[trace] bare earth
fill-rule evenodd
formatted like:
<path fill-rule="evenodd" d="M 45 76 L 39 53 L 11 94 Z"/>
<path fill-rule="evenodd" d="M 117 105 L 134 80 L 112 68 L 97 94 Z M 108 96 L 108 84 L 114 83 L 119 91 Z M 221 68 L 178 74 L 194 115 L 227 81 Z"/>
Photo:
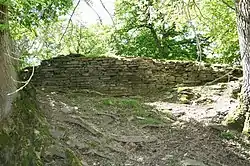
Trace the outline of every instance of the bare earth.
<path fill-rule="evenodd" d="M 55 145 L 50 147 L 47 152 L 47 166 L 65 166 L 65 155 L 63 149 L 68 148 L 75 152 L 82 162 L 82 165 L 97 166 L 246 166 L 250 165 L 249 144 L 241 139 L 239 134 L 228 130 L 219 124 L 226 114 L 231 110 L 235 109 L 237 105 L 237 100 L 231 97 L 232 89 L 238 86 L 238 82 L 231 82 L 227 84 L 221 84 L 203 87 L 188 87 L 190 94 L 190 88 L 194 97 L 186 104 L 180 104 L 179 98 L 183 92 L 176 92 L 178 90 L 164 91 L 160 94 L 155 94 L 145 97 L 140 96 L 132 97 L 110 97 L 94 92 L 87 91 L 75 92 L 70 91 L 66 92 L 50 92 L 47 90 L 37 90 L 37 97 L 41 107 L 46 113 L 51 127 L 50 131 L 55 140 Z"/>

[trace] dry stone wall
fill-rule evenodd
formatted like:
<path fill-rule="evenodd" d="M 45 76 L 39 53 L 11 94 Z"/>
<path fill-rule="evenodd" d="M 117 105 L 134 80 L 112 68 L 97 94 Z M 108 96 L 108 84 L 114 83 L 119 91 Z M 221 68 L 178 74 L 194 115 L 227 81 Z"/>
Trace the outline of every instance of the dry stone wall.
<path fill-rule="evenodd" d="M 158 91 L 166 88 L 175 86 L 180 84 L 189 86 L 200 85 L 213 81 L 223 76 L 229 72 L 232 71 L 229 75 L 218 80 L 220 82 L 228 81 L 228 78 L 233 79 L 242 76 L 242 70 L 238 68 L 233 69 L 232 67 L 220 65 L 200 64 L 193 62 L 169 61 L 162 61 L 145 58 L 114 58 L 108 57 L 88 58 L 77 55 L 71 55 L 67 56 L 63 56 L 43 61 L 40 66 L 36 67 L 34 76 L 31 82 L 36 86 L 57 89 L 77 89 L 79 90 L 86 89 L 98 91 L 102 93 L 113 95 L 128 95 L 145 94 Z M 28 78 L 31 72 L 32 68 L 27 68 L 22 74 L 22 78 Z"/>

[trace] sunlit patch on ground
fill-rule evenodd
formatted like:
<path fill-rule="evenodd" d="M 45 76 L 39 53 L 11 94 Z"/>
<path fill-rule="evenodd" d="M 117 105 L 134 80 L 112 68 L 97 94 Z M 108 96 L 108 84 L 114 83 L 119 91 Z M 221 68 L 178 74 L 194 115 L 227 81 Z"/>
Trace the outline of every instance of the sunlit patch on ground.
<path fill-rule="evenodd" d="M 250 156 L 248 151 L 239 139 L 238 134 L 224 128 L 220 129 L 203 125 L 209 123 L 219 123 L 228 111 L 234 109 L 238 102 L 230 96 L 227 85 L 218 85 L 204 87 L 201 91 L 201 87 L 188 87 L 192 90 L 181 90 L 182 93 L 172 93 L 172 99 L 166 99 L 164 95 L 141 97 L 112 97 L 90 94 L 82 92 L 52 93 L 44 91 L 38 92 L 38 97 L 42 110 L 48 112 L 48 117 L 51 128 L 50 130 L 57 143 L 49 149 L 49 154 L 53 156 L 54 163 L 59 163 L 64 166 L 64 153 L 61 149 L 66 147 L 75 152 L 84 165 L 143 165 L 147 166 L 158 165 L 168 165 L 172 166 L 192 165 L 217 166 L 226 165 L 230 166 L 241 165 L 250 165 L 249 160 Z M 181 104 L 180 97 L 187 92 L 194 94 L 195 98 L 186 104 Z M 169 95 L 166 91 L 161 93 Z"/>

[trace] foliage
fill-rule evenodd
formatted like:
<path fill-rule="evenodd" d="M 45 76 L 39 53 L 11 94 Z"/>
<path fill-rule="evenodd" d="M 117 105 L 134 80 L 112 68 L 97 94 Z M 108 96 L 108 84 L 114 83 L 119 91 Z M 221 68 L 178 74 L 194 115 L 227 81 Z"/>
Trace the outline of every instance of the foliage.
<path fill-rule="evenodd" d="M 135 118 L 139 124 L 148 125 L 153 125 L 162 124 L 163 122 L 163 120 L 157 116 L 158 115 L 154 112 L 149 110 L 150 107 L 146 105 L 138 100 L 129 98 L 105 98 L 104 100 L 103 98 L 101 105 L 104 106 L 114 107 L 121 108 L 121 113 L 128 117 L 133 119 Z"/>
<path fill-rule="evenodd" d="M 119 99 L 113 98 L 107 98 L 103 100 L 102 103 L 103 104 L 109 106 L 116 106 L 126 108 L 135 109 L 139 109 L 143 106 L 141 104 L 138 100 L 132 99 L 128 99 L 124 98 L 123 100 L 123 98 Z"/>
<path fill-rule="evenodd" d="M 138 2 L 134 0 L 117 0 L 116 3 L 115 13 L 116 19 L 116 28 L 113 37 L 113 47 L 119 55 L 146 56 L 157 58 L 176 59 L 189 59 L 193 60 L 197 59 L 197 43 L 195 37 L 190 34 L 190 28 L 187 23 L 183 23 L 181 26 L 172 18 L 177 18 L 177 14 L 174 8 L 176 7 L 174 3 L 170 1 L 161 2 L 153 0 L 147 1 L 142 1 Z M 201 38 L 201 43 L 202 47 L 208 44 L 207 38 L 203 38 L 200 34 L 196 34 Z"/>
<path fill-rule="evenodd" d="M 73 4 L 72 0 L 14 0 L 8 0 L 9 16 L 9 22 L 10 34 L 12 39 L 13 51 L 12 53 L 17 57 L 27 61 L 26 56 L 39 52 L 36 50 L 40 50 L 42 46 L 38 39 L 43 35 L 39 32 L 45 31 L 50 24 L 58 21 L 59 16 L 66 14 Z"/>
<path fill-rule="evenodd" d="M 198 40 L 201 48 L 203 58 L 206 62 L 217 63 L 231 63 L 239 61 L 239 48 L 236 24 L 235 22 L 236 18 L 234 7 L 234 2 L 227 0 L 223 1 L 215 0 L 211 0 L 180 1 L 173 1 L 169 0 L 163 1 L 157 1 L 153 0 L 147 1 L 139 1 L 117 0 L 115 8 L 116 28 L 114 33 L 112 46 L 118 55 L 145 56 L 150 56 L 155 58 L 178 59 L 189 59 L 193 60 L 197 59 L 198 54 L 197 45 Z M 206 55 L 210 58 L 205 59 Z"/>
<path fill-rule="evenodd" d="M 95 25 L 88 27 L 83 26 L 85 25 L 77 25 L 71 24 L 69 29 L 65 35 L 62 44 L 64 48 L 62 51 L 63 54 L 67 54 L 72 53 L 82 54 L 83 56 L 87 56 L 92 57 L 101 56 L 107 53 L 109 50 L 108 42 L 109 38 L 109 27 L 107 26 Z"/>
<path fill-rule="evenodd" d="M 228 131 L 224 131 L 220 133 L 220 137 L 224 139 L 230 140 L 235 138 L 235 134 L 232 132 Z"/>
<path fill-rule="evenodd" d="M 73 5 L 71 0 L 20 0 L 11 1 L 11 2 L 9 6 L 10 10 L 10 16 L 9 20 L 11 29 L 11 33 L 14 39 L 19 39 L 24 36 L 29 36 L 34 35 L 31 37 L 33 37 L 40 34 L 36 34 L 36 29 L 42 26 L 48 25 L 49 23 L 57 21 L 59 16 L 64 15 L 67 13 L 67 12 L 72 6 Z M 29 35 L 24 35 L 27 30 Z"/>
<path fill-rule="evenodd" d="M 198 8 L 201 11 L 198 14 L 196 9 L 196 19 L 199 29 L 204 32 L 204 36 L 209 37 L 209 40 L 211 43 L 209 50 L 212 57 L 211 61 L 217 62 L 228 63 L 236 62 L 239 57 L 239 48 L 237 31 L 236 22 L 236 16 L 234 8 L 234 2 L 230 0 L 226 0 L 222 1 L 218 0 L 202 0 L 197 2 Z"/>
<path fill-rule="evenodd" d="M 72 7 L 72 1 L 64 0 L 60 0 L 54 1 L 50 0 L 46 1 L 30 0 L 20 0 L 16 1 L 10 1 L 10 27 L 12 37 L 16 46 L 15 53 L 23 55 L 22 58 L 25 62 L 32 60 L 50 58 L 59 54 L 79 53 L 85 56 L 101 56 L 109 53 L 111 47 L 118 55 L 127 56 L 144 56 L 157 58 L 189 60 L 194 60 L 198 59 L 199 51 L 197 48 L 197 37 L 201 48 L 202 59 L 212 63 L 220 62 L 225 63 L 231 63 L 236 61 L 239 56 L 239 48 L 235 18 L 235 12 L 233 9 L 233 2 L 229 0 L 220 1 L 218 0 L 198 0 L 185 2 L 180 0 L 175 1 L 171 0 L 161 1 L 151 0 L 147 1 L 125 0 L 117 0 L 115 4 L 115 29 L 108 26 L 95 25 L 90 27 L 86 27 L 82 24 L 78 25 L 71 23 L 61 42 L 61 40 L 67 20 L 59 20 L 59 16 L 65 15 Z M 194 35 L 195 30 L 196 36 Z"/>
<path fill-rule="evenodd" d="M 29 40 L 25 39 L 19 41 L 19 45 L 23 45 L 23 50 L 28 50 L 23 52 L 23 60 L 26 62 L 30 59 L 36 60 L 42 60 L 51 58 L 60 55 L 67 55 L 73 53 L 82 54 L 83 56 L 90 57 L 102 56 L 108 54 L 110 51 L 108 44 L 110 36 L 110 31 L 108 26 L 95 25 L 87 27 L 83 25 L 77 25 L 70 22 L 68 29 L 65 34 L 65 20 L 60 20 L 56 22 L 49 25 L 46 29 L 42 28 L 38 28 L 37 31 L 40 35 L 31 42 Z M 22 67 L 26 67 L 27 63 L 24 63 Z"/>
<path fill-rule="evenodd" d="M 15 24 L 27 29 L 27 30 L 31 30 L 40 26 L 45 23 L 46 24 L 57 20 L 60 15 L 64 15 L 72 5 L 72 1 L 70 0 L 16 0 L 11 2 L 10 6 L 9 4 L 10 10 L 10 19 L 11 23 Z"/>

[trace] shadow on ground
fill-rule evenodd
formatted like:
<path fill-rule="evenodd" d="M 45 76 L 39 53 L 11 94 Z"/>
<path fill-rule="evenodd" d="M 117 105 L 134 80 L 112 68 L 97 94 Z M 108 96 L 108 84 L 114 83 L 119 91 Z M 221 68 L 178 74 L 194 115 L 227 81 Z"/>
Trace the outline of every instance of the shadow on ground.
<path fill-rule="evenodd" d="M 129 98 L 100 96 L 82 92 L 70 92 L 65 93 L 38 91 L 37 97 L 39 101 L 41 108 L 46 111 L 49 122 L 51 127 L 50 131 L 55 140 L 55 145 L 51 146 L 46 153 L 47 165 L 65 165 L 65 153 L 63 149 L 68 148 L 75 152 L 84 165 L 117 166 L 117 165 L 136 166 L 243 166 L 250 165 L 249 154 L 249 145 L 241 141 L 237 134 L 224 128 L 217 128 L 207 124 L 211 121 L 215 123 L 220 121 L 213 121 L 212 115 L 217 115 L 218 110 L 228 107 L 233 108 L 236 101 L 227 96 L 226 88 L 220 85 L 223 88 L 213 87 L 208 88 L 209 93 L 205 89 L 207 98 L 211 98 L 222 95 L 221 99 L 209 103 L 196 101 L 202 100 L 202 94 L 192 102 L 184 104 L 179 101 L 169 103 L 165 100 L 159 101 L 164 96 L 152 98 L 138 97 Z M 219 107 L 217 102 L 224 103 L 224 108 Z M 199 87 L 193 89 L 194 93 L 198 93 Z M 176 93 L 180 98 L 181 93 Z M 225 104 L 229 101 L 231 105 Z M 213 93 L 210 88 L 214 88 Z M 213 114 L 208 112 L 212 110 Z M 178 111 L 183 113 L 177 114 Z"/>

